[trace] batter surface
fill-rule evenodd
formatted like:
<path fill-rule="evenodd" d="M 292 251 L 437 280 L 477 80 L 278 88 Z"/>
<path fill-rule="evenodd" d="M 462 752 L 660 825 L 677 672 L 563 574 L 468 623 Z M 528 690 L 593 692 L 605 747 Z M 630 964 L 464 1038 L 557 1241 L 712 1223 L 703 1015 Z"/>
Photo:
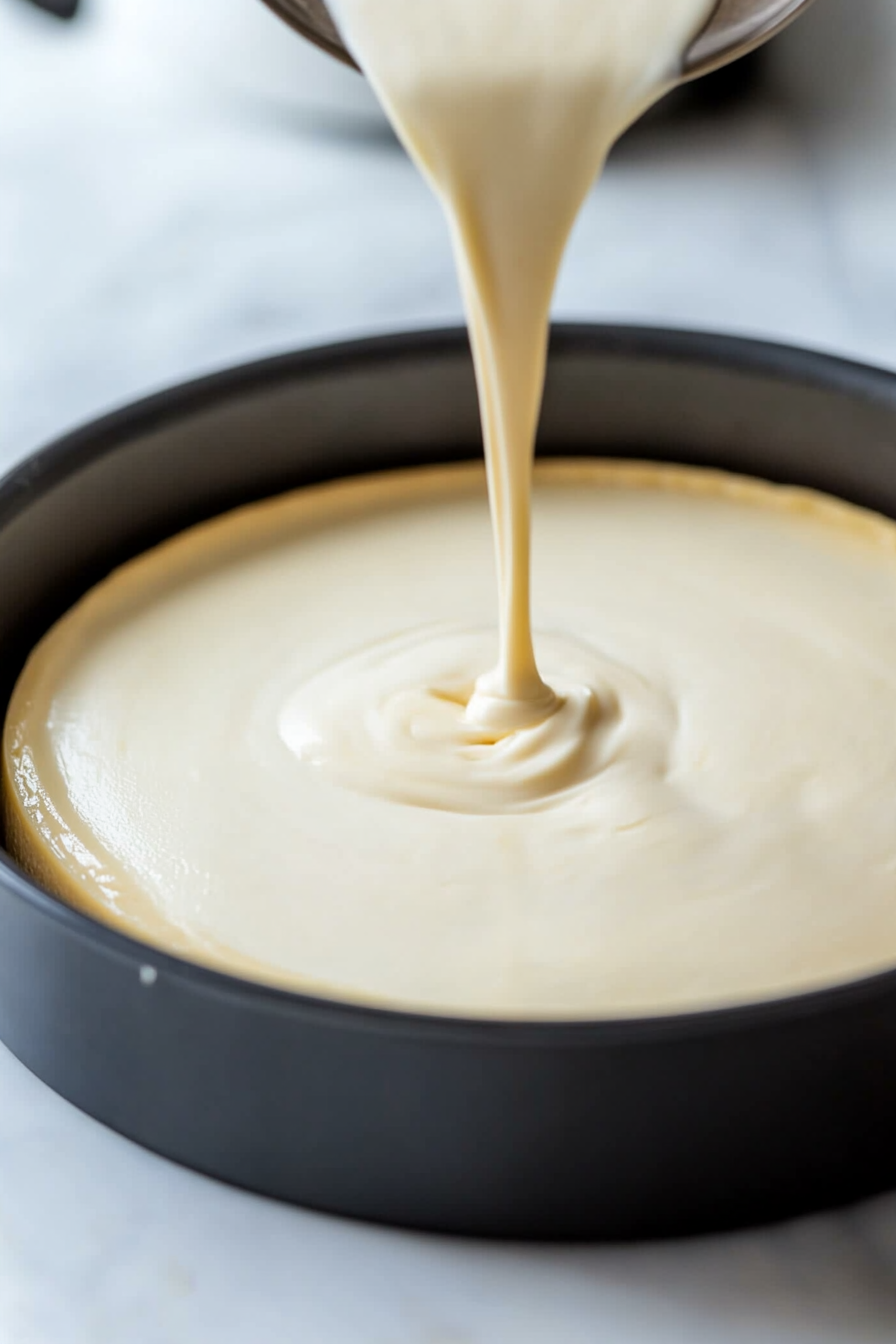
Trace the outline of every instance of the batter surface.
<path fill-rule="evenodd" d="M 530 576 L 530 483 L 553 283 L 578 207 L 616 137 L 677 79 L 682 53 L 710 14 L 713 0 L 335 0 L 344 36 L 447 212 L 466 306 L 482 410 L 486 468 L 396 476 L 317 489 L 217 521 L 132 564 L 86 598 L 39 645 L 18 684 L 7 723 L 4 759 L 8 840 L 16 856 L 52 890 L 147 939 L 232 970 L 333 995 L 454 1013 L 538 1017 L 665 1011 L 747 999 L 834 981 L 896 962 L 896 527 L 832 502 L 695 472 L 557 464 L 541 469 L 535 509 L 536 572 Z"/>
<path fill-rule="evenodd" d="M 823 497 L 699 471 L 578 462 L 545 464 L 536 471 L 534 615 L 537 647 L 551 686 L 578 688 L 569 715 L 594 714 L 587 734 L 569 719 L 466 742 L 458 726 L 477 675 L 496 657 L 492 547 L 484 475 L 476 466 L 364 478 L 303 491 L 217 519 L 132 562 L 86 596 L 39 644 L 19 681 L 7 720 L 4 754 L 7 836 L 19 860 L 62 897 L 144 940 L 258 978 L 347 998 L 447 1012 L 508 1017 L 580 1017 L 674 1010 L 752 999 L 845 979 L 896 963 L 896 525 Z"/>

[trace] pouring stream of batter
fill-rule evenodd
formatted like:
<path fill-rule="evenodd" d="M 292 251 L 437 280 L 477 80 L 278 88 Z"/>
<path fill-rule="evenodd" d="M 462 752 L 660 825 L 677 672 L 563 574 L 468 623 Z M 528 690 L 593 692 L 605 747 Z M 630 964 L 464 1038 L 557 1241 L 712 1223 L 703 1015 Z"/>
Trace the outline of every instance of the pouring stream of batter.
<path fill-rule="evenodd" d="M 418 669 L 416 690 L 408 686 L 391 648 L 387 667 L 372 660 L 329 669 L 327 695 L 295 698 L 283 721 L 283 735 L 300 756 L 363 788 L 371 783 L 365 761 L 374 749 L 381 759 L 376 790 L 406 801 L 453 807 L 449 774 L 459 761 L 467 765 L 471 811 L 484 805 L 474 784 L 487 752 L 523 732 L 528 760 L 528 792 L 550 794 L 576 783 L 582 772 L 584 739 L 598 731 L 601 699 L 593 685 L 548 686 L 536 662 L 530 615 L 531 473 L 544 378 L 551 297 L 567 238 L 586 194 L 618 135 L 674 82 L 683 51 L 714 8 L 710 0 L 443 0 L 338 0 L 335 9 L 344 37 L 374 86 L 404 143 L 443 203 L 450 225 L 474 356 L 483 426 L 499 596 L 499 658 L 491 672 L 480 639 L 475 653 L 486 660 L 449 679 L 447 664 L 440 666 L 427 635 L 402 644 L 400 663 Z M 372 737 L 350 739 L 329 707 L 334 701 L 347 710 L 363 701 L 362 721 L 379 725 Z M 425 788 L 408 790 L 408 767 L 418 746 Z M 493 780 L 487 805 L 501 807 L 503 790 Z M 530 738 L 552 718 L 557 720 L 546 733 Z M 504 801 L 519 801 L 512 788 Z"/>
<path fill-rule="evenodd" d="M 585 196 L 616 138 L 675 80 L 682 52 L 715 7 L 709 0 L 561 0 L 557 3 L 511 0 L 338 0 L 336 11 L 346 41 L 378 93 L 401 139 L 443 202 L 451 229 L 477 374 L 493 522 L 499 595 L 500 655 L 494 670 L 480 677 L 465 712 L 466 720 L 502 734 L 539 723 L 557 710 L 559 698 L 538 673 L 530 620 L 531 469 L 544 377 L 550 303 L 567 238 Z"/>

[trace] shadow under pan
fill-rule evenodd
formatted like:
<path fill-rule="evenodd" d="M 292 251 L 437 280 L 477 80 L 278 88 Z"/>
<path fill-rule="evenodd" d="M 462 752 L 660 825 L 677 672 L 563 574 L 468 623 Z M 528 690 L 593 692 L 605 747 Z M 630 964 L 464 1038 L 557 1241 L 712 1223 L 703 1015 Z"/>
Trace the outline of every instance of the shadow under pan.
<path fill-rule="evenodd" d="M 896 1187 L 896 971 L 821 992 L 745 1007 L 651 1019 L 564 1024 L 479 1022 L 369 1009 L 258 986 L 164 955 L 75 912 L 35 887 L 0 850 L 0 1037 L 31 1070 L 84 1111 L 166 1157 L 264 1194 L 339 1213 L 438 1231 L 521 1238 L 631 1238 L 704 1232 L 778 1219 Z M 228 371 L 151 398 L 80 430 L 21 464 L 0 487 L 0 701 L 3 707 L 30 648 L 57 617 L 112 567 L 184 527 L 241 503 L 299 485 L 384 468 L 478 457 L 482 448 L 466 335 L 448 331 L 385 338 L 291 355 Z M 539 450 L 542 454 L 630 457 L 708 465 L 817 488 L 896 517 L 896 376 L 813 354 L 722 337 L 625 328 L 563 327 L 554 332 Z"/>

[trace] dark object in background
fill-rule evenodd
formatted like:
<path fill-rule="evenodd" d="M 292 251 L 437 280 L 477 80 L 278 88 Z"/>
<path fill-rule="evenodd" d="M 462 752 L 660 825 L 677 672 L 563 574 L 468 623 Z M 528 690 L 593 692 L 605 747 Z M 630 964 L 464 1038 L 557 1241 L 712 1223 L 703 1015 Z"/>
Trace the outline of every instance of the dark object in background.
<path fill-rule="evenodd" d="M 896 970 L 827 991 L 744 1007 L 653 1019 L 551 1024 L 472 1021 L 373 1009 L 269 989 L 193 965 L 134 941 L 45 895 L 0 851 L 0 1037 L 31 1070 L 82 1109 L 158 1153 L 252 1190 L 334 1212 L 456 1233 L 533 1238 L 626 1238 L 704 1232 L 790 1216 L 868 1196 L 896 1184 L 896 1086 Z M 25 656 L 51 622 L 111 567 L 199 519 L 291 486 L 386 467 L 481 457 L 480 425 L 466 334 L 444 332 L 388 338 L 268 360 L 172 390 L 86 427 L 18 467 L 0 488 L 0 716 Z M 540 437 L 541 453 L 647 457 L 709 465 L 828 490 L 896 517 L 896 376 L 821 356 L 737 339 L 583 326 L 554 333 Z"/>
<path fill-rule="evenodd" d="M 30 0 L 37 7 L 44 11 L 62 19 L 70 19 L 75 17 L 79 7 L 79 0 Z"/>

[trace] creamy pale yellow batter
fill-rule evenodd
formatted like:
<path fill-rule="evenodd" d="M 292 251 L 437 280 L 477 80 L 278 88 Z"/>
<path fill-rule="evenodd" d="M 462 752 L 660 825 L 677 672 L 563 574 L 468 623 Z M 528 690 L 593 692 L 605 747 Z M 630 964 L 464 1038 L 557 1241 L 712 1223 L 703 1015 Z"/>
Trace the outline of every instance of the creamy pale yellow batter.
<path fill-rule="evenodd" d="M 472 675 L 495 656 L 491 542 L 483 475 L 474 467 L 375 477 L 298 493 L 212 522 L 133 562 L 87 596 L 39 645 L 20 681 L 8 717 L 5 753 L 7 816 L 13 850 L 56 892 L 149 941 L 270 980 L 364 1000 L 483 1015 L 573 1017 L 674 1009 L 742 1000 L 842 979 L 896 962 L 896 526 L 833 501 L 701 472 L 547 463 L 536 472 L 534 610 L 538 648 L 550 684 L 590 686 L 601 717 L 579 755 L 538 726 L 492 745 L 431 740 L 432 714 L 415 715 L 422 666 L 455 725 Z M 447 786 L 451 809 L 428 805 Z"/>
<path fill-rule="evenodd" d="M 151 941 L 250 975 L 331 994 L 440 1011 L 542 1017 L 659 1011 L 741 1000 L 838 980 L 896 961 L 896 527 L 829 501 L 694 472 L 556 464 L 540 473 L 535 512 L 535 631 L 530 626 L 530 479 L 551 293 L 567 235 L 583 196 L 617 134 L 674 80 L 681 53 L 713 8 L 706 0 L 336 0 L 344 34 L 448 213 L 468 315 L 480 388 L 495 565 L 481 479 L 472 469 L 383 478 L 314 490 L 217 521 L 132 564 L 88 596 L 40 644 L 18 684 L 7 722 L 4 757 L 7 834 L 13 853 L 54 891 Z"/>
<path fill-rule="evenodd" d="M 333 6 L 346 42 L 373 85 L 401 139 L 443 203 L 451 232 L 476 367 L 495 542 L 499 596 L 500 640 L 497 666 L 480 675 L 465 714 L 466 724 L 495 733 L 544 721 L 558 709 L 558 691 L 541 680 L 530 627 L 530 481 L 536 428 L 542 394 L 551 297 L 566 241 L 585 196 L 617 137 L 676 81 L 683 53 L 717 6 L 714 0 L 337 0 Z M 579 686 L 576 712 L 566 715 L 562 731 L 568 736 L 591 727 Z"/>

